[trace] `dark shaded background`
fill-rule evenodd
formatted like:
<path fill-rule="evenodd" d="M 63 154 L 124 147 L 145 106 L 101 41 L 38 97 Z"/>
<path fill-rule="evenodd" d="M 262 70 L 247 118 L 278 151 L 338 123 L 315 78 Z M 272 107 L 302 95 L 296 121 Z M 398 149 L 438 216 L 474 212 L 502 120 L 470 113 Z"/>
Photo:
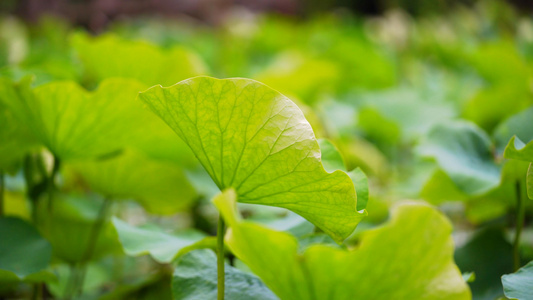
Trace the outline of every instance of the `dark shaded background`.
<path fill-rule="evenodd" d="M 174 17 L 178 15 L 185 15 L 209 24 L 217 25 L 227 11 L 235 7 L 242 6 L 252 11 L 263 12 L 272 12 L 299 17 L 305 17 L 316 13 L 339 8 L 347 9 L 358 15 L 378 15 L 390 9 L 400 8 L 414 16 L 442 13 L 458 5 L 470 6 L 480 1 L 472 0 L 436 0 L 432 1 L 422 0 L 331 0 L 327 1 L 319 0 L 181 0 L 1 0 L 0 5 L 0 11 L 7 13 L 13 13 L 29 21 L 37 20 L 42 14 L 49 14 L 58 15 L 69 20 L 74 24 L 85 27 L 95 32 L 101 31 L 112 20 L 119 18 L 132 17 L 144 15 L 157 15 L 169 17 Z M 506 0 L 524 14 L 533 14 L 533 0 Z"/>

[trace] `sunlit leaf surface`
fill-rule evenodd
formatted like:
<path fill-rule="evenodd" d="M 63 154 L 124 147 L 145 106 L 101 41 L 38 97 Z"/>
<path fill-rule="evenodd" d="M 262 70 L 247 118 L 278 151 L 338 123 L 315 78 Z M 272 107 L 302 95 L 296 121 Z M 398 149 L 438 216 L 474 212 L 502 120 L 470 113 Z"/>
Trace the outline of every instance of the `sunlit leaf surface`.
<path fill-rule="evenodd" d="M 288 234 L 271 230 L 253 223 L 241 221 L 235 209 L 236 194 L 231 188 L 214 198 L 214 202 L 230 227 L 225 240 L 232 252 L 248 266 L 256 274 L 282 299 L 430 299 L 470 299 L 470 292 L 453 260 L 453 243 L 451 237 L 451 225 L 445 217 L 432 207 L 422 204 L 411 203 L 398 206 L 389 222 L 383 226 L 366 232 L 362 237 L 360 245 L 356 248 L 348 251 L 325 245 L 312 245 L 301 254 L 296 238 Z"/>
<path fill-rule="evenodd" d="M 220 189 L 234 187 L 241 202 L 277 206 L 289 209 L 301 215 L 339 241 L 346 238 L 365 214 L 356 210 L 357 201 L 354 186 L 348 175 L 342 171 L 327 173 L 321 164 L 319 147 L 312 130 L 299 108 L 292 102 L 277 92 L 253 80 L 241 79 L 220 80 L 208 77 L 196 77 L 167 88 L 155 87 L 140 94 L 140 98 L 173 129 L 189 146 Z"/>

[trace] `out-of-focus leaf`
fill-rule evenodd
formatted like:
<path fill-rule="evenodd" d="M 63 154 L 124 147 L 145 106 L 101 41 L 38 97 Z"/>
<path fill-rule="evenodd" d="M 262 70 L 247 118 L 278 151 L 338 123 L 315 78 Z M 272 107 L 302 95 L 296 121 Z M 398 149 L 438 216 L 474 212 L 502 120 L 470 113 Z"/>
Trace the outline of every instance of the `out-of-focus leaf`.
<path fill-rule="evenodd" d="M 295 96 L 307 103 L 316 102 L 320 97 L 326 93 L 331 93 L 334 89 L 335 84 L 341 76 L 340 72 L 336 64 L 330 61 L 308 57 L 309 56 L 299 52 L 291 52 L 282 54 L 275 59 L 274 63 L 261 73 L 253 77 L 288 96 Z"/>
<path fill-rule="evenodd" d="M 322 155 L 321 160 L 325 170 L 328 172 L 333 172 L 337 170 L 346 171 L 344 160 L 337 148 L 327 139 L 319 139 L 318 141 Z M 368 201 L 369 195 L 368 180 L 365 173 L 359 168 L 355 168 L 355 169 L 347 173 L 354 184 L 357 196 L 357 210 L 360 211 L 365 209 Z"/>
<path fill-rule="evenodd" d="M 170 49 L 163 49 L 144 41 L 129 41 L 110 34 L 106 34 L 94 37 L 79 33 L 72 36 L 72 45 L 77 52 L 87 72 L 87 76 L 98 82 L 111 77 L 133 78 L 149 85 L 161 84 L 166 85 L 171 85 L 184 79 L 205 73 L 205 68 L 201 60 L 193 53 L 182 47 L 174 47 Z"/>
<path fill-rule="evenodd" d="M 29 80 L 22 82 L 17 89 L 17 97 L 7 97 L 3 99 L 16 117 L 30 128 L 31 132 L 55 155 L 64 160 L 95 157 L 107 154 L 121 148 L 129 140 L 134 138 L 136 132 L 131 129 L 143 121 L 143 111 L 139 104 L 134 103 L 137 92 L 145 87 L 141 84 L 134 81 L 116 79 L 103 82 L 97 91 L 89 93 L 73 82 L 54 82 L 36 88 L 33 93 L 29 88 Z"/>
<path fill-rule="evenodd" d="M 533 74 L 530 68 L 528 68 L 526 60 L 521 55 L 514 42 L 510 40 L 501 40 L 503 41 L 482 44 L 470 57 L 470 61 L 480 74 L 491 83 L 496 84 L 504 82 L 512 84 L 521 87 L 527 87 L 528 81 Z M 491 63 L 486 63 L 490 61 Z"/>
<path fill-rule="evenodd" d="M 84 298 L 94 299 L 101 293 L 102 287 L 105 287 L 113 278 L 111 272 L 104 266 L 100 263 L 95 262 L 91 262 L 86 264 L 85 276 L 83 284 L 80 288 Z M 50 284 L 47 284 L 47 288 L 54 297 L 59 299 L 63 299 L 67 298 L 66 292 L 67 294 L 71 288 L 72 272 L 72 266 L 63 263 L 54 265 L 53 270 L 56 275 L 57 273 L 58 280 Z"/>
<path fill-rule="evenodd" d="M 241 79 L 220 80 L 208 77 L 196 77 L 167 88 L 155 87 L 140 94 L 140 98 L 173 129 L 189 146 L 220 189 L 234 186 L 241 202 L 276 206 L 289 209 L 301 215 L 340 242 L 349 236 L 366 213 L 356 211 L 357 201 L 354 186 L 348 175 L 340 170 L 327 174 L 320 161 L 320 149 L 309 124 L 295 104 L 277 92 L 253 80 Z"/>
<path fill-rule="evenodd" d="M 19 63 L 24 59 L 28 51 L 28 43 L 27 30 L 23 22 L 12 16 L 3 16 L 0 20 L 0 67 L 7 65 L 11 65 Z"/>
<path fill-rule="evenodd" d="M 529 167 L 527 170 L 526 185 L 527 183 L 527 195 L 529 198 L 529 199 L 533 200 L 533 163 L 529 163 Z"/>
<path fill-rule="evenodd" d="M 23 193 L 12 192 L 4 189 L 4 204 L 3 202 L 4 208 L 4 215 L 7 216 L 17 217 L 26 220 L 30 220 L 31 210 L 29 202 Z"/>
<path fill-rule="evenodd" d="M 0 80 L 0 170 L 8 167 L 23 156 L 28 151 L 38 143 L 35 138 L 24 123 L 19 121 L 13 114 L 5 102 L 7 98 L 12 99 L 17 97 L 17 85 L 2 77 Z"/>
<path fill-rule="evenodd" d="M 504 181 L 500 186 L 487 193 L 477 196 L 469 197 L 465 203 L 466 213 L 466 217 L 471 223 L 480 225 L 491 220 L 493 220 L 506 214 L 508 211 L 516 206 L 515 185 L 516 181 Z"/>
<path fill-rule="evenodd" d="M 51 260 L 52 248 L 49 242 L 43 238 L 35 228 L 25 221 L 12 217 L 4 217 L 0 219 L 0 282 L 4 283 L 22 280 L 32 282 L 39 282 L 52 280 L 56 277 L 46 270 Z"/>
<path fill-rule="evenodd" d="M 318 139 L 318 141 L 321 153 L 321 161 L 324 168 L 327 172 L 333 172 L 337 170 L 345 170 L 346 168 L 344 162 L 344 160 L 336 147 L 329 140 L 325 139 Z"/>
<path fill-rule="evenodd" d="M 493 300 L 503 295 L 503 292 L 500 279 L 501 275 L 511 272 L 513 268 L 512 263 L 512 246 L 505 239 L 502 232 L 496 229 L 486 229 L 477 233 L 464 245 L 456 250 L 455 255 L 455 259 L 462 272 L 475 272 L 476 278 L 473 282 L 469 282 L 473 294 L 473 298 L 477 300 Z"/>
<path fill-rule="evenodd" d="M 431 203 L 436 205 L 444 202 L 453 201 L 464 201 L 469 198 L 465 193 L 458 189 L 456 185 L 445 172 L 439 169 L 435 171 L 424 185 L 420 193 L 420 197 L 425 200 Z"/>
<path fill-rule="evenodd" d="M 171 275 L 165 275 L 157 274 L 148 276 L 148 278 L 142 278 L 133 282 L 124 283 L 116 287 L 110 292 L 97 298 L 103 300 L 128 299 L 142 300 L 146 299 L 147 300 L 157 299 L 162 300 L 168 300 L 172 299 L 171 284 Z"/>
<path fill-rule="evenodd" d="M 487 131 L 491 131 L 494 127 L 504 119 L 527 108 L 532 105 L 531 94 L 527 89 L 519 88 L 512 84 L 499 84 L 501 85 L 490 86 L 481 90 L 475 95 L 465 104 L 463 112 L 463 117 L 474 122 Z M 504 100 L 505 105 L 501 105 Z"/>
<path fill-rule="evenodd" d="M 173 275 L 172 285 L 173 299 L 178 300 L 189 300 L 198 299 L 213 300 L 217 299 L 217 265 L 215 253 L 211 250 L 205 249 L 190 252 L 179 259 Z M 227 264 L 225 266 L 225 299 L 246 300 L 271 300 L 278 299 L 255 275 L 241 271 Z"/>
<path fill-rule="evenodd" d="M 504 290 L 505 296 L 510 299 L 527 300 L 532 299 L 533 295 L 533 260 L 513 274 L 509 274 L 503 275 L 501 279 Z"/>
<path fill-rule="evenodd" d="M 362 128 L 369 137 L 382 143 L 389 144 L 394 144 L 398 142 L 409 142 L 427 134 L 428 131 L 436 124 L 445 122 L 455 117 L 456 113 L 452 105 L 443 101 L 431 101 L 425 99 L 421 92 L 415 92 L 410 90 L 400 89 L 373 94 L 363 96 L 364 103 L 359 113 L 358 125 Z"/>
<path fill-rule="evenodd" d="M 40 201 L 38 220 L 40 220 L 39 227 L 47 239 L 52 244 L 53 250 L 53 255 L 69 263 L 76 263 L 84 260 L 91 233 L 103 203 L 97 199 L 74 195 L 56 194 L 54 200 L 52 207 L 52 212 L 48 210 L 46 201 Z M 110 221 L 105 221 L 96 240 L 94 249 L 91 260 L 95 260 L 110 254 L 122 254 L 122 249 L 118 237 L 114 228 Z"/>
<path fill-rule="evenodd" d="M 139 227 L 135 227 L 117 218 L 113 218 L 113 223 L 125 253 L 131 256 L 139 256 L 149 254 L 159 263 L 170 263 L 184 250 L 190 247 L 206 247 L 210 246 L 209 240 L 204 239 L 206 235 L 198 231 L 189 231 L 176 234 L 165 233 L 162 229 L 151 226 Z M 215 242 L 210 243 L 214 246 Z"/>
<path fill-rule="evenodd" d="M 483 44 L 473 53 L 469 59 L 480 75 L 486 79 L 490 85 L 474 96 L 470 101 L 466 103 L 463 114 L 467 118 L 474 121 L 486 130 L 490 130 L 503 119 L 528 107 L 532 104 L 532 97 L 530 86 L 530 81 L 533 74 L 527 63 L 526 59 L 522 56 L 517 48 L 515 43 L 509 40 L 503 40 L 497 43 L 491 43 Z M 486 63 L 490 61 L 494 63 Z"/>
<path fill-rule="evenodd" d="M 251 217 L 250 219 L 267 227 L 279 231 L 284 231 L 289 233 L 297 237 L 304 236 L 310 234 L 315 230 L 315 226 L 306 220 L 302 217 L 296 214 L 289 211 L 285 217 L 273 219 L 264 220 Z"/>
<path fill-rule="evenodd" d="M 464 282 L 474 282 L 475 280 L 475 273 L 473 272 L 466 272 L 468 273 L 463 273 L 462 275 L 464 280 L 466 281 Z"/>
<path fill-rule="evenodd" d="M 459 189 L 463 192 L 470 195 L 478 195 L 489 191 L 497 187 L 500 183 L 500 168 L 494 161 L 491 150 L 491 143 L 489 137 L 479 128 L 473 124 L 464 122 L 456 122 L 437 125 L 429 132 L 427 137 L 418 149 L 419 153 L 424 156 L 434 158 L 439 166 L 450 178 Z"/>
<path fill-rule="evenodd" d="M 453 243 L 451 237 L 452 228 L 448 220 L 434 208 L 421 204 L 405 204 L 397 207 L 390 222 L 379 228 L 367 231 L 362 236 L 360 245 L 356 249 L 348 251 L 325 245 L 312 245 L 302 253 L 298 253 L 298 244 L 296 239 L 287 233 L 277 232 L 249 222 L 241 221 L 235 208 L 236 194 L 231 188 L 217 196 L 213 201 L 230 227 L 226 235 L 225 240 L 231 251 L 257 274 L 273 292 L 282 299 L 407 299 L 470 299 L 470 292 L 453 260 Z"/>
<path fill-rule="evenodd" d="M 365 173 L 359 168 L 355 168 L 355 169 L 349 172 L 348 173 L 355 187 L 357 195 L 357 210 L 362 210 L 366 208 L 369 198 L 369 188 L 368 179 Z"/>
<path fill-rule="evenodd" d="M 93 190 L 112 200 L 133 199 L 141 203 L 147 211 L 157 214 L 166 215 L 175 213 L 191 205 L 197 195 L 182 170 L 176 165 L 169 162 L 164 163 L 147 157 L 135 151 L 128 150 L 121 154 L 112 158 L 89 161 L 76 162 L 72 165 L 76 172 L 80 174 Z"/>
<path fill-rule="evenodd" d="M 509 142 L 505 149 L 504 156 L 506 158 L 520 160 L 529 162 L 533 162 L 533 140 L 526 144 L 517 137 L 513 136 Z"/>
<path fill-rule="evenodd" d="M 503 156 L 506 147 L 509 143 L 510 139 L 514 136 L 521 141 L 527 143 L 533 140 L 533 126 L 530 125 L 533 119 L 533 108 L 529 108 L 514 115 L 505 120 L 498 125 L 493 134 L 498 154 Z"/>

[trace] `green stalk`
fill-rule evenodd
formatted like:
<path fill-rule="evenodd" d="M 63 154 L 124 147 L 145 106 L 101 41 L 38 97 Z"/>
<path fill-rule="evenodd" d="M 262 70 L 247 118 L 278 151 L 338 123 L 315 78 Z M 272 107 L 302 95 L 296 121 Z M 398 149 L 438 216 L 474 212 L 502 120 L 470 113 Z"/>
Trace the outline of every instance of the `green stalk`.
<path fill-rule="evenodd" d="M 0 216 L 1 218 L 4 214 L 4 174 L 1 170 L 0 172 Z"/>
<path fill-rule="evenodd" d="M 224 242 L 225 224 L 222 216 L 219 216 L 219 220 L 217 230 L 217 289 L 217 300 L 224 300 L 225 279 L 224 260 Z"/>
<path fill-rule="evenodd" d="M 525 214 L 524 204 L 522 200 L 520 181 L 516 181 L 516 189 L 517 211 L 516 224 L 515 235 L 513 245 L 513 259 L 514 271 L 516 271 L 520 268 L 521 264 L 520 257 L 520 239 L 524 222 Z"/>
<path fill-rule="evenodd" d="M 55 155 L 54 158 L 54 162 L 53 166 L 52 171 L 48 179 L 47 185 L 48 201 L 48 207 L 49 213 L 51 213 L 53 208 L 53 202 L 55 187 L 55 178 L 58 172 L 59 172 L 60 165 L 60 161 Z"/>
<path fill-rule="evenodd" d="M 96 248 L 97 241 L 101 231 L 107 219 L 112 202 L 109 198 L 105 198 L 103 203 L 98 214 L 96 221 L 91 229 L 87 246 L 81 260 L 81 263 L 79 267 L 79 276 L 75 286 L 74 292 L 76 296 L 77 295 L 81 294 L 82 290 L 87 269 L 87 263 L 92 259 L 94 252 Z"/>

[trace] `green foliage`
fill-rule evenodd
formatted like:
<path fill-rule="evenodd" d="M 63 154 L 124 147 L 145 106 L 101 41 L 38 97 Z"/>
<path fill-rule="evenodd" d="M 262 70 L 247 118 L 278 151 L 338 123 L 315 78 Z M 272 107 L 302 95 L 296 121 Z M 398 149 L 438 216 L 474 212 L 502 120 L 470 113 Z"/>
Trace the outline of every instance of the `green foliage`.
<path fill-rule="evenodd" d="M 86 75 L 91 79 L 98 82 L 111 77 L 117 77 L 132 78 L 149 85 L 160 84 L 169 85 L 184 79 L 205 73 L 203 63 L 192 53 L 181 47 L 174 47 L 170 49 L 163 49 L 143 41 L 128 41 L 116 36 L 109 34 L 93 37 L 80 33 L 72 36 L 72 44 L 86 69 Z"/>
<path fill-rule="evenodd" d="M 173 129 L 189 146 L 220 189 L 234 187 L 238 194 L 240 202 L 276 206 L 289 209 L 301 215 L 333 237 L 340 242 L 350 235 L 365 214 L 356 210 L 357 201 L 354 186 L 348 175 L 341 171 L 327 173 L 320 162 L 320 149 L 310 126 L 297 106 L 291 101 L 275 91 L 255 81 L 243 79 L 219 80 L 207 77 L 198 77 L 180 83 L 168 88 L 156 87 L 140 94 L 140 98 Z"/>
<path fill-rule="evenodd" d="M 453 245 L 450 234 L 451 227 L 448 221 L 434 209 L 426 205 L 410 203 L 399 206 L 388 224 L 364 234 L 359 247 L 350 251 L 342 250 L 326 245 L 312 245 L 302 253 L 298 252 L 298 243 L 295 238 L 285 233 L 274 231 L 252 223 L 241 221 L 235 209 L 236 193 L 231 189 L 225 191 L 214 199 L 215 204 L 231 228 L 226 236 L 226 243 L 234 254 L 243 261 L 282 299 L 398 299 L 408 297 L 420 299 L 470 299 L 470 292 L 452 259 Z M 402 274 L 402 276 L 388 276 L 391 274 Z M 380 256 L 374 255 L 379 250 Z"/>
<path fill-rule="evenodd" d="M 531 298 L 531 292 L 533 289 L 533 281 L 531 280 L 533 276 L 533 262 L 529 262 L 528 264 L 521 268 L 516 272 L 511 274 L 503 275 L 501 279 L 504 287 L 505 296 L 510 299 L 526 300 Z"/>
<path fill-rule="evenodd" d="M 56 156 L 63 160 L 90 158 L 108 154 L 121 148 L 128 140 L 134 138 L 129 134 L 136 134 L 130 130 L 132 125 L 142 120 L 142 112 L 139 105 L 124 105 L 124 101 L 133 101 L 136 93 L 144 86 L 134 81 L 116 79 L 107 81 L 101 84 L 98 90 L 94 92 L 88 92 L 73 82 L 54 82 L 38 87 L 34 91 L 30 90 L 28 80 L 20 83 L 17 90 L 17 97 L 11 97 L 7 95 L 0 95 L 16 117 L 30 128 L 40 142 L 44 145 Z"/>
<path fill-rule="evenodd" d="M 139 201 L 148 212 L 163 215 L 173 214 L 190 206 L 196 196 L 194 189 L 188 182 L 181 168 L 171 163 L 165 163 L 151 159 L 139 153 L 130 150 L 110 158 L 93 161 L 83 161 L 72 164 L 73 168 L 89 185 L 95 191 L 113 200 L 133 199 Z"/>
<path fill-rule="evenodd" d="M 86 257 L 87 249 L 91 243 L 91 233 L 96 222 L 103 203 L 97 199 L 80 196 L 59 194 L 56 201 L 52 204 L 52 210 L 50 210 L 47 202 L 41 202 L 42 207 L 37 208 L 39 213 L 37 220 L 45 238 L 52 244 L 53 252 L 53 256 L 69 263 L 74 263 L 85 262 L 85 260 L 97 260 L 110 254 L 120 254 L 122 251 L 117 235 L 111 222 L 107 220 L 103 224 L 99 234 L 94 242 L 94 250 L 90 258 Z"/>
<path fill-rule="evenodd" d="M 477 278 L 472 282 L 468 282 L 475 299 L 495 299 L 503 295 L 500 277 L 503 274 L 511 272 L 513 267 L 511 258 L 512 254 L 512 246 L 505 238 L 501 230 L 494 228 L 490 228 L 476 232 L 466 244 L 456 250 L 455 255 L 455 260 L 462 272 L 474 272 Z"/>
<path fill-rule="evenodd" d="M 19 121 L 8 108 L 3 99 L 12 99 L 17 97 L 17 92 L 18 86 L 5 78 L 0 78 L 0 169 L 5 169 L 17 161 L 37 144 L 34 137 L 23 122 Z"/>
<path fill-rule="evenodd" d="M 529 167 L 527 170 L 527 180 L 526 178 L 527 184 L 527 195 L 529 198 L 529 199 L 533 200 L 533 163 L 531 163 L 530 162 Z"/>
<path fill-rule="evenodd" d="M 174 271 L 172 283 L 173 299 L 179 300 L 206 299 L 206 300 L 217 299 L 217 280 L 216 257 L 212 250 L 205 249 L 192 251 L 186 254 L 177 261 L 177 265 Z M 254 274 L 244 272 L 226 264 L 225 269 L 225 299 L 246 300 L 271 300 L 278 299 Z"/>
<path fill-rule="evenodd" d="M 188 18 L 168 19 L 158 17 L 124 18 L 119 12 L 106 15 L 106 29 L 94 37 L 69 21 L 46 17 L 30 23 L 5 14 L 0 18 L 0 236 L 0 299 L 213 299 L 217 293 L 217 271 L 214 249 L 226 260 L 226 299 L 460 299 L 491 300 L 504 296 L 501 275 L 509 298 L 518 298 L 520 278 L 526 278 L 531 264 L 511 275 L 533 257 L 530 221 L 533 215 L 533 186 L 533 107 L 533 23 L 497 1 L 479 1 L 474 6 L 413 18 L 398 9 L 369 17 L 354 17 L 343 10 L 302 18 L 256 13 L 227 5 L 229 13 L 194 15 L 201 20 L 215 16 L 207 26 Z M 208 200 L 225 190 L 215 201 L 229 225 L 226 249 L 216 243 L 218 210 Z M 101 18 L 76 16 L 91 31 Z M 424 199 L 443 211 L 420 203 L 401 203 L 405 199 Z M 239 78 L 219 80 L 198 75 Z M 453 260 L 452 226 L 456 245 Z M 239 220 L 235 203 L 245 220 Z M 223 199 L 233 192 L 236 199 Z"/>
<path fill-rule="evenodd" d="M 115 217 L 112 222 L 118 234 L 119 239 L 126 254 L 132 256 L 137 256 L 149 254 L 159 263 L 169 263 L 173 261 L 181 254 L 192 249 L 213 246 L 215 242 L 205 238 L 205 234 L 192 230 L 175 234 L 169 234 L 160 229 L 155 226 L 134 227 Z"/>
<path fill-rule="evenodd" d="M 528 143 L 529 144 L 524 144 L 520 139 L 515 136 L 513 136 L 505 149 L 504 156 L 505 158 L 520 160 L 529 162 L 533 161 L 533 141 Z"/>
<path fill-rule="evenodd" d="M 479 128 L 472 123 L 457 122 L 455 123 L 448 123 L 436 126 L 429 132 L 427 137 L 418 150 L 421 155 L 434 158 L 439 166 L 450 178 L 457 187 L 465 193 L 472 195 L 478 195 L 487 192 L 496 187 L 500 184 L 500 168 L 494 161 L 491 151 L 491 143 L 489 137 Z"/>
<path fill-rule="evenodd" d="M 0 218 L 0 248 L 0 281 L 3 285 L 12 282 L 16 282 L 22 280 L 29 282 L 38 282 L 55 280 L 55 276 L 47 270 L 51 260 L 52 248 L 49 242 L 43 238 L 35 228 L 30 224 L 18 218 L 10 217 Z"/>

